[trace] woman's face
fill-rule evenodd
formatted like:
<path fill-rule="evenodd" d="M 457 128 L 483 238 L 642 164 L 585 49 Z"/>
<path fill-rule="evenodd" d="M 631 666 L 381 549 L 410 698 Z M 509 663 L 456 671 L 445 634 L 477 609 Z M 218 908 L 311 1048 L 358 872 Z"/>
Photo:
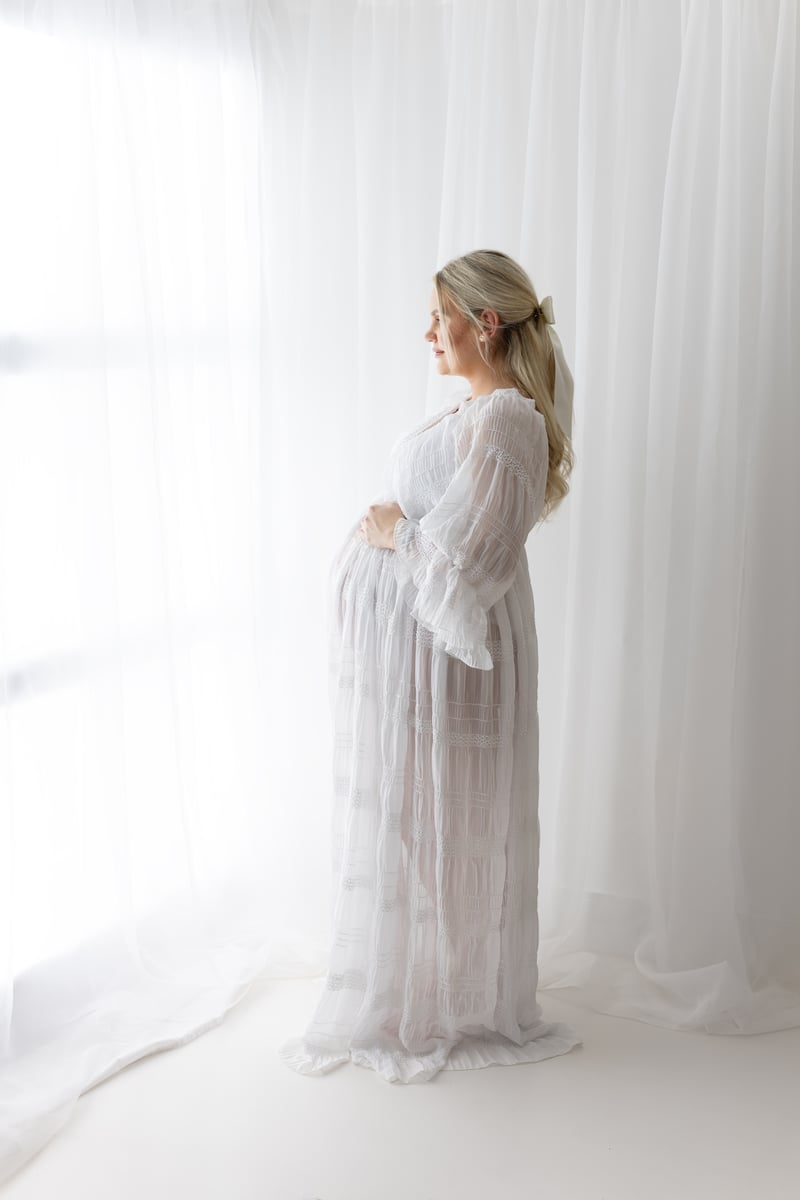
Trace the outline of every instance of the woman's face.
<path fill-rule="evenodd" d="M 431 322 L 424 336 L 431 344 L 437 364 L 438 373 L 442 375 L 466 375 L 481 362 L 474 329 L 463 315 L 444 297 L 442 301 L 445 311 L 439 312 L 435 287 L 431 292 L 429 303 L 431 314 Z M 445 348 L 443 322 L 446 322 L 449 345 L 449 353 Z"/>

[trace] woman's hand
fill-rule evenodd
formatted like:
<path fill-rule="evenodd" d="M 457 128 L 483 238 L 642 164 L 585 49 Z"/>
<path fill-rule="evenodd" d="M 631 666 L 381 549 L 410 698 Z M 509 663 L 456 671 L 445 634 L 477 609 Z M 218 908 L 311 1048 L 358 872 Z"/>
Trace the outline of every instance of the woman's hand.
<path fill-rule="evenodd" d="M 365 515 L 362 519 L 358 532 L 358 536 L 369 545 L 380 548 L 394 549 L 394 528 L 398 519 L 405 516 L 399 505 L 393 502 L 370 505 Z"/>

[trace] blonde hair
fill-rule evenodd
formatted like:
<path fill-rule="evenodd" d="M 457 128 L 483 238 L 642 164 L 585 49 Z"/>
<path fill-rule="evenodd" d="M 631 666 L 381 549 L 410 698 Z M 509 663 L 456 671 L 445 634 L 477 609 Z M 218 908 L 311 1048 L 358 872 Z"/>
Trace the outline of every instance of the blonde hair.
<path fill-rule="evenodd" d="M 554 406 L 555 358 L 551 341 L 533 284 L 524 269 L 509 256 L 499 251 L 478 250 L 452 260 L 435 273 L 433 280 L 443 331 L 444 345 L 449 348 L 445 301 L 449 300 L 479 334 L 484 330 L 478 316 L 486 307 L 495 310 L 500 318 L 495 351 L 491 359 L 488 354 L 489 343 L 476 338 L 479 354 L 489 368 L 510 378 L 521 394 L 531 399 L 544 418 L 549 446 L 549 466 L 541 521 L 549 518 L 569 491 L 568 478 L 574 465 L 574 453 L 571 441 L 557 420 Z"/>

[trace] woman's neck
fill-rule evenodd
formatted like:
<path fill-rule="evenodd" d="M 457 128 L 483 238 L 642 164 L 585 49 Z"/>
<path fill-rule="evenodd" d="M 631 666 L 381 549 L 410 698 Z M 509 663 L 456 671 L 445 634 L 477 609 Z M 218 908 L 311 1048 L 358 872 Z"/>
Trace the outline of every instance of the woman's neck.
<path fill-rule="evenodd" d="M 499 389 L 506 388 L 515 388 L 516 384 L 510 379 L 493 374 L 484 374 L 467 377 L 467 381 L 470 387 L 470 393 L 467 399 L 471 400 L 479 396 L 488 395 Z"/>

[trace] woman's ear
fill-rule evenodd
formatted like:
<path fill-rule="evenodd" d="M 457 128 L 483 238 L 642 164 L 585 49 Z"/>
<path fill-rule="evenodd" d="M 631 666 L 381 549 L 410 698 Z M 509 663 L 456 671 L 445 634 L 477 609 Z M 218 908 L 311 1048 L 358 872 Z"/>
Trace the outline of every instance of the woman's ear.
<path fill-rule="evenodd" d="M 487 308 L 482 311 L 479 318 L 482 326 L 482 335 L 485 340 L 492 340 L 496 333 L 500 320 L 499 315 L 495 310 Z"/>

